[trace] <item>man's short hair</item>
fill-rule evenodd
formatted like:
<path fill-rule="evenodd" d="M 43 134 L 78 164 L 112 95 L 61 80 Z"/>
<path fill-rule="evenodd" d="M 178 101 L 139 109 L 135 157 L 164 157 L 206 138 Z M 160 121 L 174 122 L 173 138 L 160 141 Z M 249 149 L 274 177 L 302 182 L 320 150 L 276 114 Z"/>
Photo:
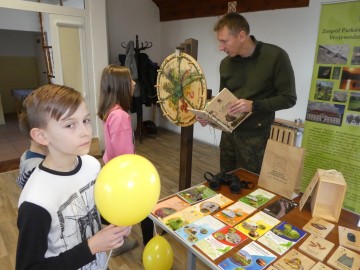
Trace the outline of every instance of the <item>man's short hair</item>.
<path fill-rule="evenodd" d="M 65 116 L 70 116 L 76 111 L 83 100 L 82 95 L 77 91 L 72 88 L 64 86 L 53 84 L 48 84 L 38 88 L 29 95 L 24 101 L 24 107 L 26 108 L 29 124 L 30 131 L 33 128 L 45 128 L 49 119 L 49 117 L 54 119 L 57 121 L 66 113 L 68 114 Z"/>
<path fill-rule="evenodd" d="M 226 26 L 232 35 L 236 35 L 242 31 L 243 31 L 248 35 L 250 32 L 250 27 L 247 21 L 243 16 L 238 13 L 232 12 L 226 14 L 219 19 L 214 26 L 214 31 L 216 32 L 224 28 Z"/>

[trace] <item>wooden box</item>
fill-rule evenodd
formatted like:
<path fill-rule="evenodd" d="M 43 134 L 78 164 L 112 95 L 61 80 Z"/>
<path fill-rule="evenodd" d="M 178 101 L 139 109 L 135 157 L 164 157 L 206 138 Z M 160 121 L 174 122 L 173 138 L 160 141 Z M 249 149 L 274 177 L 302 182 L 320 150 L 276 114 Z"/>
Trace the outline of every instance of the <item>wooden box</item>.
<path fill-rule="evenodd" d="M 345 196 L 347 185 L 341 173 L 334 170 L 329 171 L 318 169 L 318 175 L 319 179 L 311 198 L 311 205 L 312 215 L 331 221 L 338 222 L 342 207 Z"/>
<path fill-rule="evenodd" d="M 347 185 L 341 173 L 335 170 L 328 170 L 318 169 L 300 201 L 300 207 L 301 209 L 309 196 L 311 195 L 311 207 L 312 215 L 333 222 L 338 222 L 342 207 L 345 196 Z"/>

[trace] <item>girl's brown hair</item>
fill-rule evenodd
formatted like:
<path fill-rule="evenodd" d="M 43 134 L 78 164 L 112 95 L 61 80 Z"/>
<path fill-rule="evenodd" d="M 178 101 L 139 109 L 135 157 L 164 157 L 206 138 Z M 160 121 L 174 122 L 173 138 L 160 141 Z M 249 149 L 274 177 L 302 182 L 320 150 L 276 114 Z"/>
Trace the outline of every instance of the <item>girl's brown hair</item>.
<path fill-rule="evenodd" d="M 77 110 L 80 105 L 84 100 L 81 93 L 69 87 L 53 84 L 48 84 L 38 88 L 29 95 L 24 101 L 24 106 L 26 109 L 28 119 L 29 129 L 30 131 L 33 128 L 45 128 L 48 122 L 49 116 L 57 121 L 66 113 L 66 117 L 70 116 Z"/>
<path fill-rule="evenodd" d="M 99 106 L 97 114 L 101 120 L 105 121 L 110 111 L 116 104 L 120 106 L 124 111 L 129 111 L 130 109 L 132 98 L 132 80 L 130 72 L 128 68 L 121 66 L 112 64 L 104 68 L 101 79 Z"/>

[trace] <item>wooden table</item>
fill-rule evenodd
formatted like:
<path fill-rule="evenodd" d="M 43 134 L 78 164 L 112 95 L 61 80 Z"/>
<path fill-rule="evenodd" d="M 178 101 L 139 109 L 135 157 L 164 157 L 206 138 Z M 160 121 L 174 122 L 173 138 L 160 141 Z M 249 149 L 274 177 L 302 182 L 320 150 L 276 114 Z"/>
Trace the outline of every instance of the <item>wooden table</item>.
<path fill-rule="evenodd" d="M 196 269 L 196 258 L 201 260 L 212 269 L 220 269 L 217 265 L 226 258 L 240 249 L 244 246 L 252 241 L 250 238 L 243 242 L 215 260 L 210 259 L 200 250 L 194 246 L 189 246 L 173 231 L 169 228 L 158 218 L 152 214 L 149 217 L 153 220 L 155 224 L 167 232 L 183 245 L 187 250 L 188 254 L 187 269 Z M 338 225 L 352 229 L 359 230 L 357 226 L 359 216 L 343 209 L 342 210 L 339 221 L 334 228 L 329 234 L 326 239 L 334 243 L 336 248 L 339 244 L 338 231 Z M 279 220 L 285 221 L 299 228 L 301 228 L 312 218 L 310 204 L 307 202 L 301 212 L 298 206 Z M 243 189 L 240 194 L 234 194 L 230 193 L 229 186 L 222 185 L 221 188 L 217 192 L 237 202 L 241 196 L 242 197 L 255 190 L 257 186 L 252 189 Z M 258 180 L 258 175 L 242 169 L 238 169 L 232 173 L 239 177 L 242 180 L 250 181 L 256 185 Z M 282 197 L 277 195 L 266 204 L 259 208 L 252 214 L 256 213 L 273 202 L 281 198 Z M 308 236 L 308 234 L 291 248 L 297 249 L 301 245 Z M 334 250 L 325 258 L 323 262 L 326 263 Z M 293 201 L 298 202 L 301 196 L 299 196 Z M 177 195 L 173 195 L 163 199 L 164 200 Z M 257 240 L 256 242 L 262 245 Z"/>

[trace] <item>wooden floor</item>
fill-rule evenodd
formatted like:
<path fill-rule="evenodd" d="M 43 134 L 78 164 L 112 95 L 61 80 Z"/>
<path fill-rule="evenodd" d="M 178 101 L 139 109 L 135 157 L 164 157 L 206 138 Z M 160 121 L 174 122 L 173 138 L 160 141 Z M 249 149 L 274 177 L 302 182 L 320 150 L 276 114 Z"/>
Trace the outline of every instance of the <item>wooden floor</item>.
<path fill-rule="evenodd" d="M 11 171 L 0 173 L 0 270 L 15 269 L 15 260 L 18 231 L 16 226 L 17 214 L 17 204 L 20 191 L 15 182 L 18 172 L 15 165 L 10 162 L 0 164 L 1 171 L 5 171 L 7 166 Z M 145 138 L 141 144 L 137 140 L 136 145 L 137 154 L 141 155 L 149 159 L 155 166 L 159 173 L 161 181 L 161 192 L 160 199 L 178 191 L 180 148 L 180 135 L 159 128 L 156 138 Z M 195 141 L 193 147 L 192 170 L 192 185 L 197 184 L 204 181 L 203 175 L 206 170 L 215 173 L 219 172 L 219 148 Z M 139 225 L 134 225 L 131 236 L 139 241 L 139 246 L 131 251 L 117 257 L 111 258 L 109 264 L 110 270 L 123 270 L 144 269 L 141 262 L 142 255 L 144 247 L 142 243 L 141 229 Z M 172 270 L 181 270 L 186 269 L 187 254 L 185 249 L 166 233 L 164 237 L 168 240 L 171 245 L 175 255 Z M 198 261 L 197 266 L 198 270 L 209 269 L 204 264 Z"/>

